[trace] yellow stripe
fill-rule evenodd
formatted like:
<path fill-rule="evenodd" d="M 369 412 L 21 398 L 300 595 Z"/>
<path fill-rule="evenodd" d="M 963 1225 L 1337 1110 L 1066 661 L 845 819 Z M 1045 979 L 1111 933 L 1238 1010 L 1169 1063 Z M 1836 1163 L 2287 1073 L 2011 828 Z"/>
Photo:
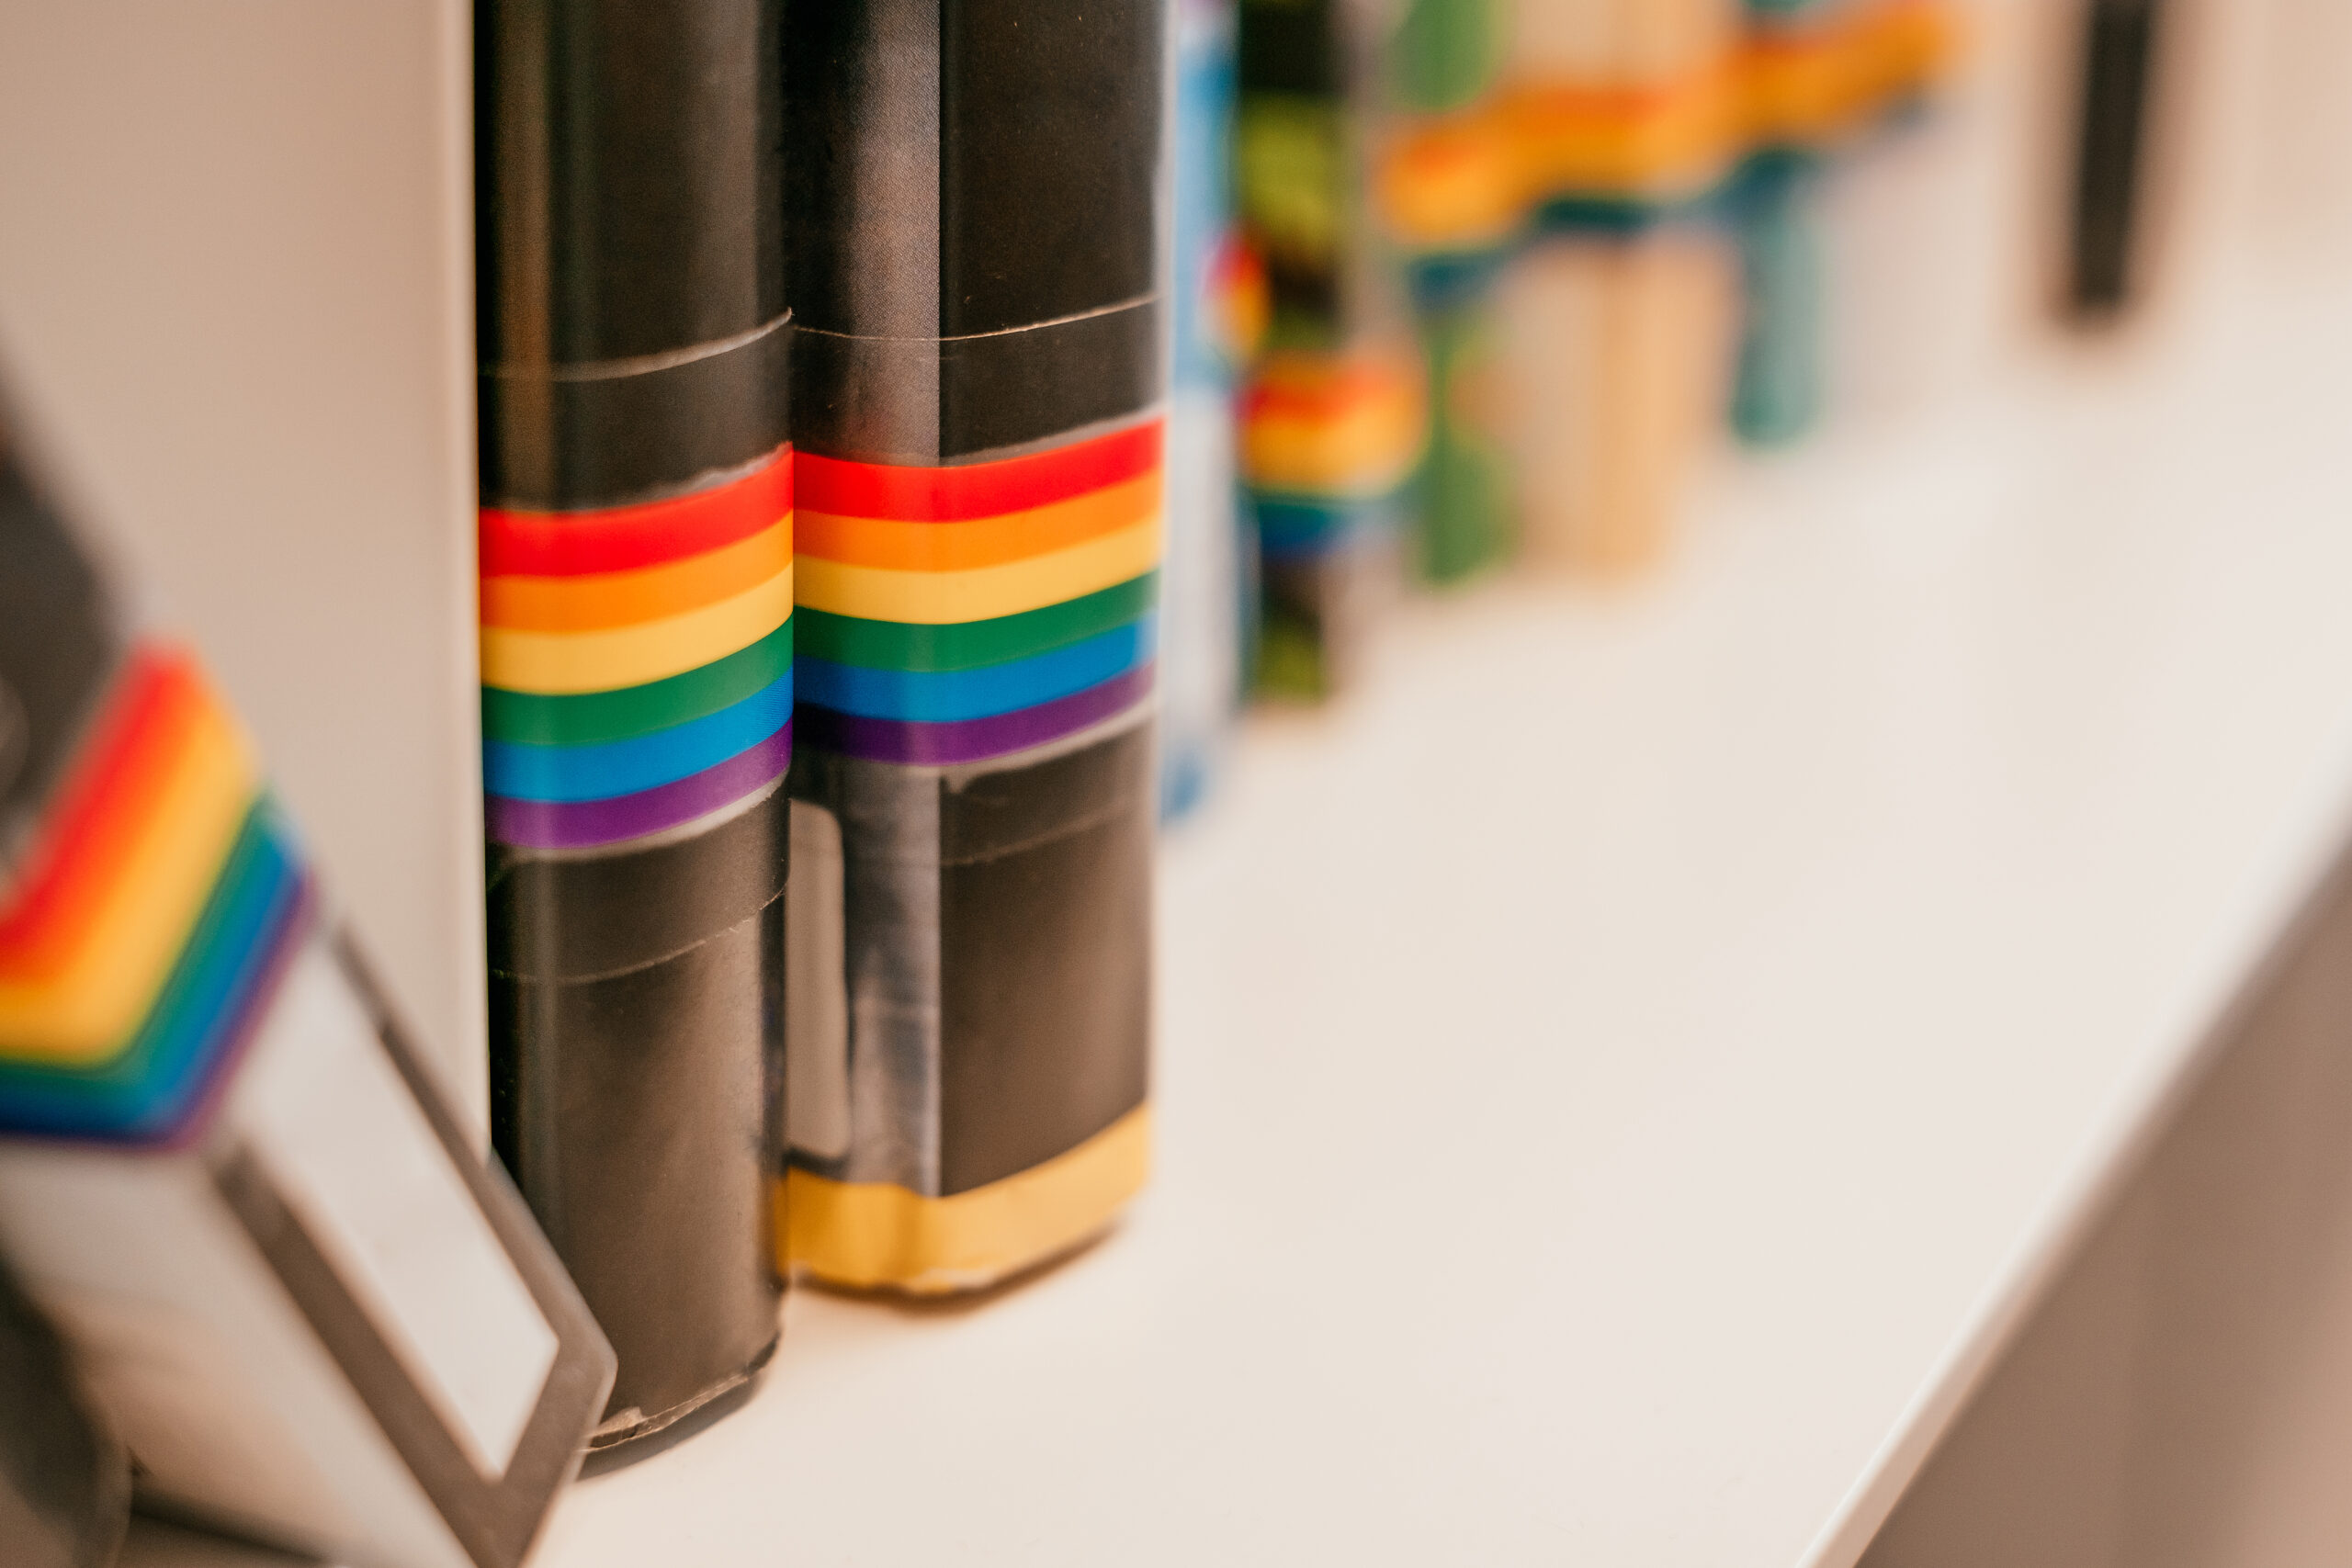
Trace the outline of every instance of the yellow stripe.
<path fill-rule="evenodd" d="M 1032 1169 L 967 1192 L 942 1198 L 925 1198 L 890 1183 L 840 1183 L 795 1168 L 786 1173 L 779 1209 L 779 1247 L 787 1260 L 834 1284 L 935 1294 L 978 1289 L 1065 1251 L 1102 1228 L 1141 1188 L 1149 1173 L 1149 1107 L 1138 1107 L 1080 1145 Z"/>
<path fill-rule="evenodd" d="M 931 572 L 858 567 L 806 557 L 798 562 L 798 604 L 812 609 L 857 618 L 933 625 L 985 620 L 1044 607 L 1123 582 L 1159 564 L 1160 521 L 1156 513 L 1142 523 L 1115 534 L 1023 561 L 952 572 Z"/>
<path fill-rule="evenodd" d="M 778 574 L 745 592 L 695 611 L 634 626 L 596 632 L 550 633 L 484 628 L 481 634 L 481 679 L 486 684 L 514 692 L 559 694 L 612 690 L 641 684 L 695 669 L 737 651 L 774 631 L 791 614 L 795 570 L 788 565 Z"/>
<path fill-rule="evenodd" d="M 0 983 L 0 1056 L 84 1067 L 100 1063 L 126 1047 L 151 1008 L 215 885 L 259 786 L 257 764 L 237 728 L 218 703 L 208 701 L 174 767 L 174 776 L 157 808 L 138 827 L 139 839 L 84 940 L 55 976 L 40 983 Z"/>

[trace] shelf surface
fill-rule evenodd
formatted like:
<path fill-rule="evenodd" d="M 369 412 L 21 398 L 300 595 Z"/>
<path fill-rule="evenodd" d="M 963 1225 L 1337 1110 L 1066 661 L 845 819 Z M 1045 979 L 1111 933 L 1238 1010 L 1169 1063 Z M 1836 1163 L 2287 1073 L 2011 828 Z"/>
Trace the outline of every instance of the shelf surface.
<path fill-rule="evenodd" d="M 1254 724 L 1219 800 L 1165 854 L 1156 1184 L 1114 1235 L 1060 1267 L 977 1306 L 915 1310 L 797 1292 L 781 1356 L 753 1403 L 681 1446 L 577 1488 L 540 1559 L 550 1568 L 808 1563 L 1589 1562 L 1694 1565 L 1849 1563 L 2086 1217 L 2184 1083 L 2213 1020 L 2334 854 L 2352 795 L 2352 407 L 2343 314 L 2276 311 L 2129 372 L 2054 369 L 1915 429 L 1848 433 L 1792 459 L 1725 476 L 1681 558 L 1656 581 L 1610 595 L 1509 585 L 1415 610 L 1363 693 L 1332 714 Z"/>
<path fill-rule="evenodd" d="M 2215 1019 L 2334 855 L 2352 805 L 2352 309 L 2279 306 L 2142 368 L 2038 372 L 1916 426 L 1838 434 L 1799 457 L 1724 473 L 1670 570 L 1613 594 L 1514 583 L 1412 609 L 1362 694 L 1329 714 L 1253 720 L 1218 798 L 1165 852 L 1156 1183 L 1115 1232 L 1063 1264 L 978 1304 L 915 1309 L 796 1291 L 781 1354 L 755 1399 L 686 1442 L 579 1485 L 560 1508 L 537 1562 L 549 1568 L 805 1564 L 1600 1563 L 1681 1568 L 1847 1564 L 2192 1074 Z"/>

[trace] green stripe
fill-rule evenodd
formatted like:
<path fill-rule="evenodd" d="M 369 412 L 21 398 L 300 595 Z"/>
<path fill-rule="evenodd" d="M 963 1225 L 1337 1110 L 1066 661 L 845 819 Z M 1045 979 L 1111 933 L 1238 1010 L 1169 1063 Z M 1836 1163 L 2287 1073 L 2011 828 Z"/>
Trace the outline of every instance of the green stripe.
<path fill-rule="evenodd" d="M 485 686 L 481 694 L 484 735 L 492 740 L 556 745 L 596 744 L 653 733 L 722 709 L 769 685 L 793 666 L 795 626 L 808 613 L 794 615 L 761 640 L 713 662 L 660 681 L 618 690 L 560 695 L 525 694 Z"/>
<path fill-rule="evenodd" d="M 803 607 L 796 612 L 802 649 L 814 658 L 865 668 L 928 672 L 976 669 L 1025 658 L 1092 637 L 1134 621 L 1151 608 L 1156 597 L 1157 572 L 1150 573 L 1080 598 L 1015 615 L 980 621 L 943 625 L 920 625 L 848 617 Z"/>

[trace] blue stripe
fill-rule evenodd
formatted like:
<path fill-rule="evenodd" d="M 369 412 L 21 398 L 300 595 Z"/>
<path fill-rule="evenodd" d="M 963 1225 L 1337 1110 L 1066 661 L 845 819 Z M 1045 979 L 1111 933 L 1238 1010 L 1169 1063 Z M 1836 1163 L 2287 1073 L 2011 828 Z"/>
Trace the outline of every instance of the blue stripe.
<path fill-rule="evenodd" d="M 561 803 L 599 800 L 659 787 L 700 772 L 741 752 L 775 734 L 792 716 L 795 691 L 794 673 L 786 674 L 726 708 L 650 734 L 594 745 L 570 746 L 486 740 L 483 750 L 486 792 L 511 799 Z"/>
<path fill-rule="evenodd" d="M 997 716 L 1070 695 L 1119 675 L 1149 660 L 1154 641 L 1156 615 L 1147 615 L 1126 626 L 1023 660 L 973 670 L 918 672 L 865 668 L 800 656 L 801 699 L 838 712 L 872 718 L 916 722 L 953 722 Z"/>

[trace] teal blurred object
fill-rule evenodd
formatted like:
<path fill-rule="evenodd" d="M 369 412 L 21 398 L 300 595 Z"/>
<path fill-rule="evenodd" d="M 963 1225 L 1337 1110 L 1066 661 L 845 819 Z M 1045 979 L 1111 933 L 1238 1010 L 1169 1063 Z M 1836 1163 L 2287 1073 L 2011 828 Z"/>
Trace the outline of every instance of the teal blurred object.
<path fill-rule="evenodd" d="M 1819 161 L 1808 152 L 1776 149 L 1758 154 L 1743 168 L 1728 205 L 1741 256 L 1743 321 L 1730 412 L 1737 437 L 1754 446 L 1776 446 L 1800 440 L 1818 423 L 1824 400 L 1825 319 L 1823 241 L 1818 231 Z"/>

